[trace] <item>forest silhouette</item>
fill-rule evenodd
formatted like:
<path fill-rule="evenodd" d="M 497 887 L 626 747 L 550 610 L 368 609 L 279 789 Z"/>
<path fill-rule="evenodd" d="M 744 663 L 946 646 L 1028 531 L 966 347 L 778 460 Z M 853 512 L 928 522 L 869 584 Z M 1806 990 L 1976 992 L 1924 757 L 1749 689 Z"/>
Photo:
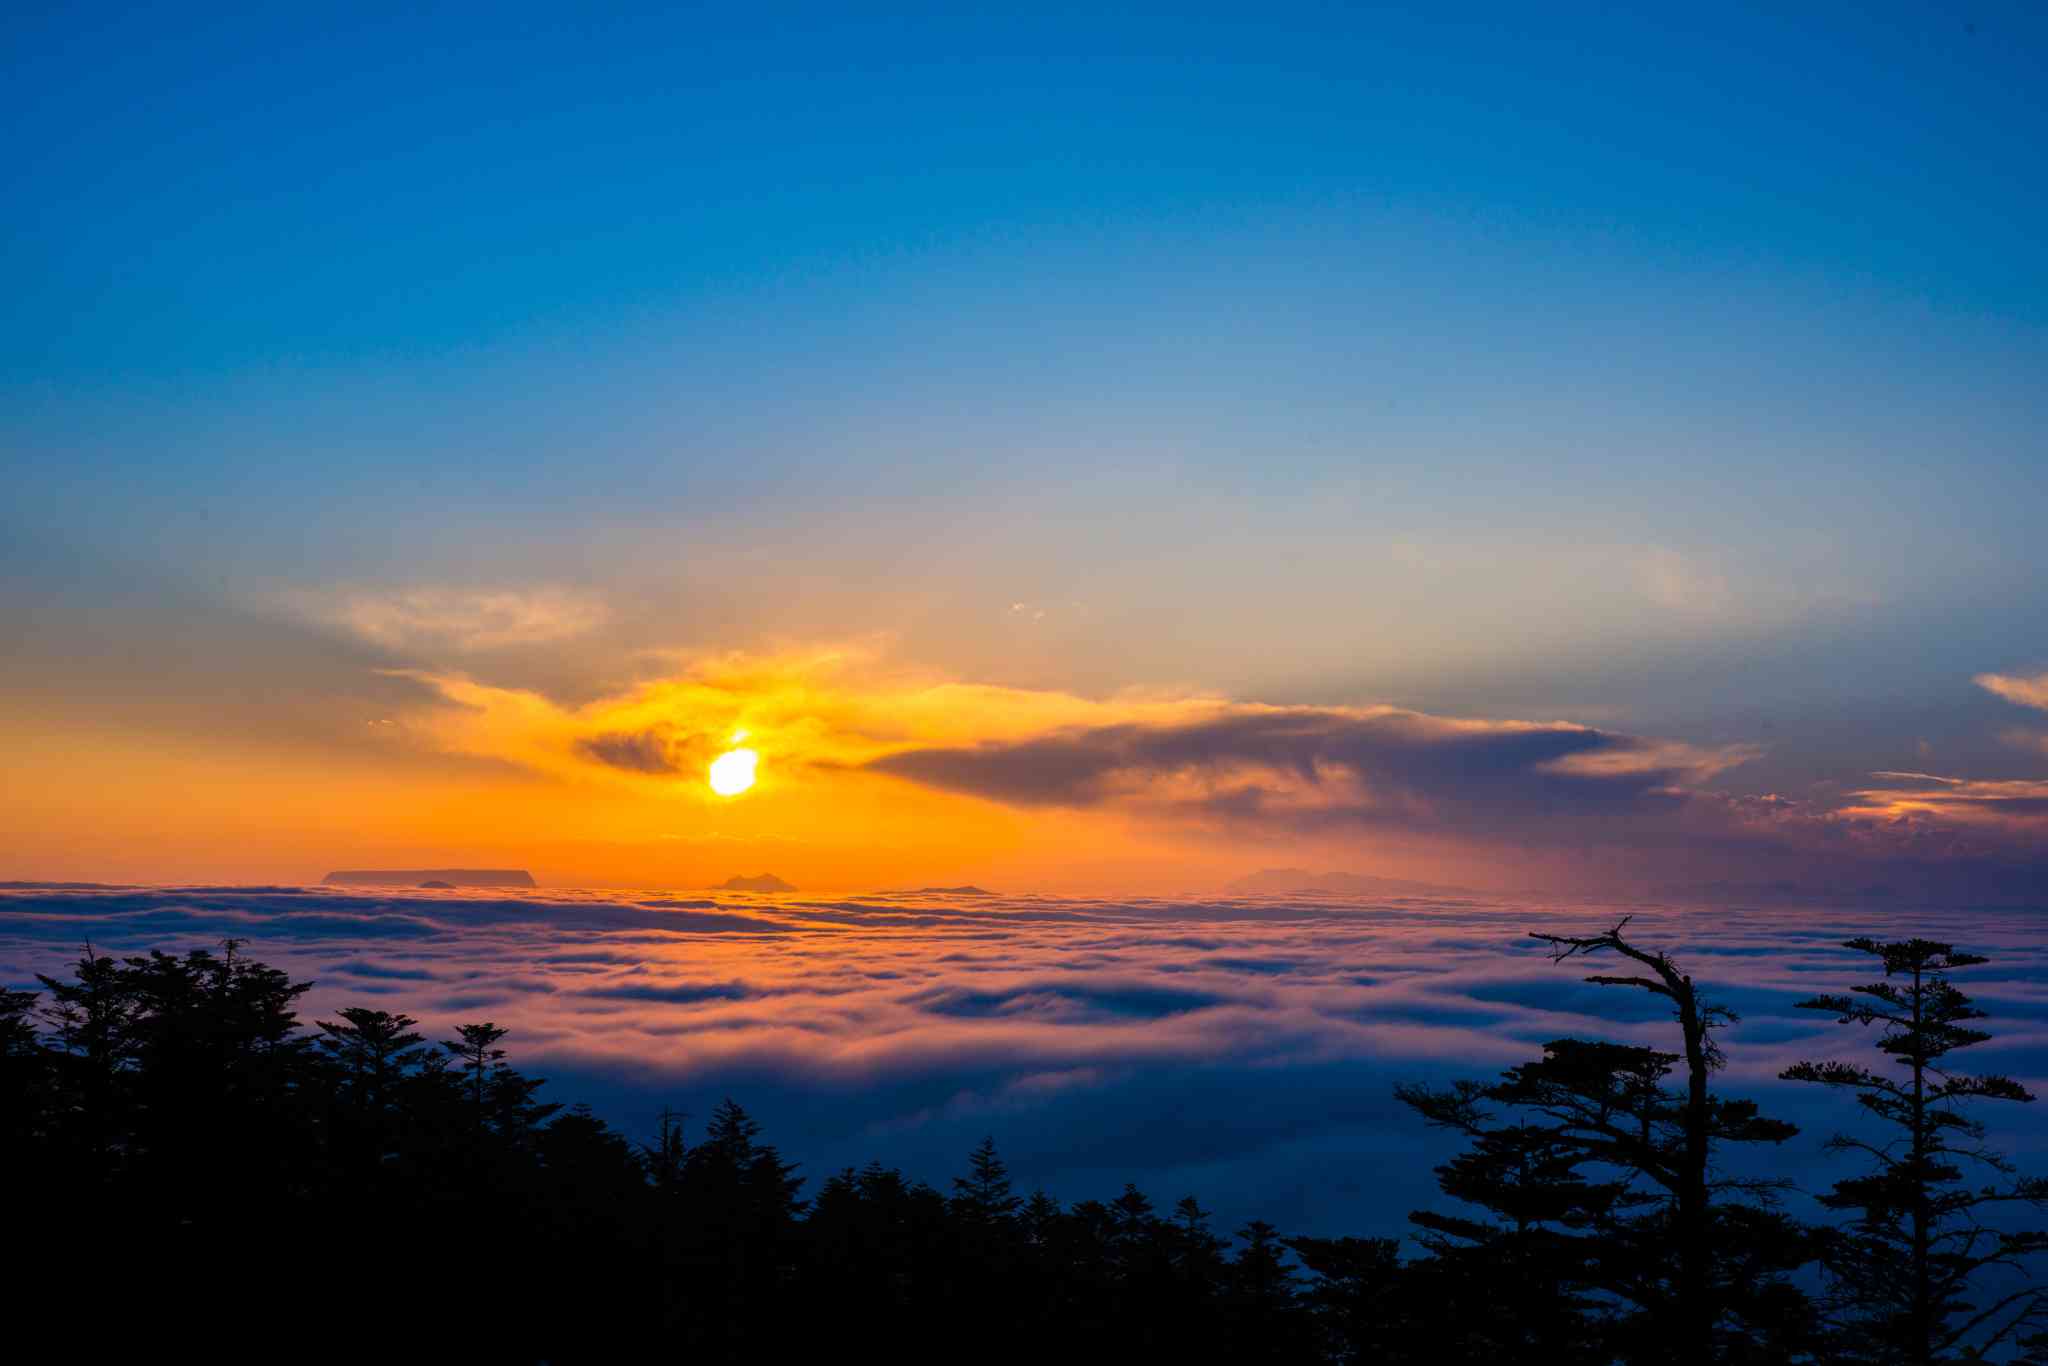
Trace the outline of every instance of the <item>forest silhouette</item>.
<path fill-rule="evenodd" d="M 296 1005 L 311 986 L 248 957 L 243 945 L 115 958 L 86 949 L 70 977 L 0 996 L 0 1171 L 6 1172 L 14 1341 L 45 1334 L 85 1359 L 599 1361 L 769 1362 L 854 1353 L 894 1360 L 1092 1360 L 1344 1363 L 1837 1363 L 1882 1366 L 1985 1360 L 2048 1363 L 2048 1293 L 2026 1278 L 2048 1235 L 2020 1227 L 2048 1193 L 1987 1144 L 1981 1108 L 2033 1099 L 2013 1078 L 1953 1071 L 1951 1056 L 1989 1038 L 1952 974 L 1987 961 L 1930 940 L 1848 942 L 1871 961 L 1867 980 L 1798 1003 L 1861 1030 L 1873 1063 L 1800 1062 L 1782 1075 L 1842 1094 L 1841 1132 L 1827 1141 L 1847 1175 L 1816 1197 L 1826 1219 L 1796 1217 L 1784 1182 L 1729 1173 L 1801 1137 L 1797 1128 L 1713 1087 L 1734 1013 L 1714 1003 L 1667 954 L 1629 940 L 1626 921 L 1592 936 L 1537 934 L 1557 962 L 1610 966 L 1585 978 L 1668 1006 L 1670 1048 L 1562 1037 L 1494 1080 L 1397 1086 L 1398 1099 L 1448 1144 L 1436 1178 L 1460 1212 L 1416 1211 L 1413 1239 L 1292 1237 L 1262 1221 L 1220 1231 L 1192 1194 L 1163 1209 L 1132 1185 L 1114 1200 L 1069 1204 L 1016 1189 L 991 1138 L 943 1191 L 877 1161 L 809 1184 L 729 1098 L 693 1134 L 671 1113 L 651 1135 L 624 1135 L 509 1065 L 505 1030 L 483 1021 L 431 1040 L 408 1015 L 355 1007 L 305 1026 Z"/>

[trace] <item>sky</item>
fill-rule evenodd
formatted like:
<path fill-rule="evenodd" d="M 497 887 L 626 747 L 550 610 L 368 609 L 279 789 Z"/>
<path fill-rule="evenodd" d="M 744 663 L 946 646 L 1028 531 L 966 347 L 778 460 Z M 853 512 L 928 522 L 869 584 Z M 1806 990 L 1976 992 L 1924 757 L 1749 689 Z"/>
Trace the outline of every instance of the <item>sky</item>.
<path fill-rule="evenodd" d="M 2034 4 L 1714 7 L 1468 6 L 1447 17 L 1360 6 L 543 7 L 17 7 L 0 30 L 0 270 L 0 877 L 304 883 L 338 867 L 521 866 L 550 886 L 695 887 L 766 870 L 817 892 L 973 882 L 1007 891 L 1153 895 L 1214 889 L 1264 866 L 1350 871 L 1511 893 L 2037 905 L 2048 900 L 2048 257 L 2047 14 Z M 760 755 L 756 787 L 720 797 L 706 768 L 735 745 Z"/>

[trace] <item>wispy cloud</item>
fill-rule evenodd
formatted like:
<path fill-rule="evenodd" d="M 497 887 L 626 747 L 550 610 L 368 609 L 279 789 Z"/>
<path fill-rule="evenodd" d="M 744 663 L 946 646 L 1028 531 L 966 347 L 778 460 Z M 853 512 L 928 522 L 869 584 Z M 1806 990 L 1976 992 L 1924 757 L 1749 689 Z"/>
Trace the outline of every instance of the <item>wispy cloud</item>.
<path fill-rule="evenodd" d="M 1931 815 L 1972 822 L 1989 821 L 2048 831 L 2048 780 L 1977 780 L 1921 773 L 1882 771 L 1871 775 L 1884 783 L 1851 794 L 1851 813 L 1887 817 Z"/>
<path fill-rule="evenodd" d="M 1987 673 L 1977 675 L 1974 680 L 1978 685 L 2003 698 L 2018 705 L 2041 710 L 2048 710 L 2048 671 L 2030 676 L 2021 676 Z"/>
<path fill-rule="evenodd" d="M 1669 547 L 1650 546 L 1637 553 L 1635 568 L 1644 595 L 1658 606 L 1677 613 L 1712 618 L 1730 614 L 1742 601 L 1719 568 L 1697 555 L 1689 555 Z"/>
<path fill-rule="evenodd" d="M 2048 757 L 2048 732 L 2015 727 L 1999 731 L 1999 738 L 2002 743 L 2012 748 Z"/>
<path fill-rule="evenodd" d="M 1629 621 L 1639 630 L 1649 619 L 1682 623 L 1685 630 L 1772 628 L 1838 613 L 1849 605 L 1873 602 L 1870 588 L 1834 572 L 1792 577 L 1715 551 L 1692 547 L 1586 539 L 1566 542 L 1490 536 L 1480 539 L 1402 537 L 1385 542 L 1382 553 L 1404 573 L 1443 583 L 1463 582 L 1476 592 L 1482 588 L 1568 600 L 1581 607 L 1596 600 L 1616 621 Z"/>
<path fill-rule="evenodd" d="M 426 586 L 383 591 L 349 591 L 288 595 L 287 602 L 297 613 L 390 649 L 451 648 L 464 653 L 555 643 L 585 635 L 609 621 L 610 613 L 602 599 L 560 587 L 478 590 Z"/>

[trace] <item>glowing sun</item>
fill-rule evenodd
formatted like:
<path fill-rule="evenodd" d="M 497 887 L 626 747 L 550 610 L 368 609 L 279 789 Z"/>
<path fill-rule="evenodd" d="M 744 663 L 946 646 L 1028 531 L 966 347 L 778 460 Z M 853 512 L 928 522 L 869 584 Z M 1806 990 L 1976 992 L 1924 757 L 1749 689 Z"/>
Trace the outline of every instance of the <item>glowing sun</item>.
<path fill-rule="evenodd" d="M 714 792 L 722 796 L 735 796 L 751 788 L 755 784 L 758 755 L 752 749 L 736 748 L 720 755 L 711 764 L 709 770 L 709 784 Z"/>

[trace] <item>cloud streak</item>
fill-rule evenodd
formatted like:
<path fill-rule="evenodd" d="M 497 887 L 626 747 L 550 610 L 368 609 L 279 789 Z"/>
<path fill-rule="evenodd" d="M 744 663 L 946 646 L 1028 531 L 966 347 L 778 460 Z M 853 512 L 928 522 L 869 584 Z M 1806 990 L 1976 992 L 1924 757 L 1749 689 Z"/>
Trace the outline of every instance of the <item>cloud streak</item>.
<path fill-rule="evenodd" d="M 1871 775 L 1883 784 L 1854 793 L 1852 813 L 1883 817 L 1935 816 L 1975 824 L 1988 823 L 2028 832 L 2037 830 L 2048 813 L 2048 780 L 1975 780 L 1919 773 L 1882 771 Z"/>

